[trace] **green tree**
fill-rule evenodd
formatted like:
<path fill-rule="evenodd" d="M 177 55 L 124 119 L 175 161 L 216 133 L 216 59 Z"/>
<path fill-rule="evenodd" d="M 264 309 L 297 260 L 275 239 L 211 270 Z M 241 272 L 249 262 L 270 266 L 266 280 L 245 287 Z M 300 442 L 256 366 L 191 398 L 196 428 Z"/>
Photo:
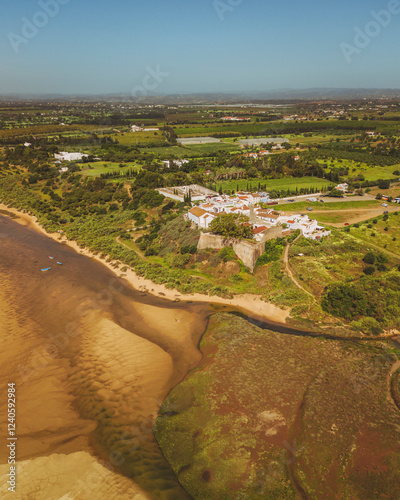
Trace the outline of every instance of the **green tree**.
<path fill-rule="evenodd" d="M 234 214 L 222 214 L 213 220 L 210 225 L 210 230 L 214 233 L 225 237 L 229 237 L 241 239 L 253 239 L 253 234 L 252 229 L 250 225 L 244 225 L 248 222 L 249 218 L 242 215 Z"/>

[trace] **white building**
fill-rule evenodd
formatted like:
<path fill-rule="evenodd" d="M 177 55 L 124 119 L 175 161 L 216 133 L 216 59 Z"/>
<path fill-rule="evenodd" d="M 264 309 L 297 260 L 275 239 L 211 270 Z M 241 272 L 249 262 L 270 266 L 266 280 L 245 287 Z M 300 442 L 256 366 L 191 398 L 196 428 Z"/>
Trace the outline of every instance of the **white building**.
<path fill-rule="evenodd" d="M 54 154 L 54 156 L 57 160 L 62 161 L 79 161 L 83 158 L 88 156 L 87 154 L 77 153 L 60 152 L 59 154 Z"/>
<path fill-rule="evenodd" d="M 193 184 L 188 186 L 181 186 L 161 188 L 157 189 L 159 193 L 168 198 L 183 202 L 189 194 L 192 202 L 199 201 L 203 201 L 207 199 L 218 195 L 216 192 L 208 189 L 200 185 Z"/>
<path fill-rule="evenodd" d="M 347 183 L 341 183 L 343 184 L 339 184 L 336 186 L 336 190 L 341 191 L 344 193 L 348 191 L 348 187 L 349 187 Z"/>
<path fill-rule="evenodd" d="M 171 163 L 175 166 L 177 166 L 180 168 L 185 164 L 189 163 L 189 160 L 184 159 L 180 160 L 165 160 L 161 162 L 168 168 L 170 167 Z"/>
<path fill-rule="evenodd" d="M 213 220 L 215 219 L 215 215 L 212 214 L 199 207 L 193 207 L 188 213 L 188 218 L 193 222 L 200 227 L 204 228 L 208 228 L 212 221 Z"/>
<path fill-rule="evenodd" d="M 254 226 L 253 229 L 254 239 L 257 241 L 262 241 L 266 231 L 267 232 L 270 228 L 267 226 L 264 225 L 260 226 Z"/>
<path fill-rule="evenodd" d="M 246 118 L 233 116 L 224 116 L 226 117 L 222 117 L 221 120 L 228 121 L 250 121 L 250 118 Z"/>

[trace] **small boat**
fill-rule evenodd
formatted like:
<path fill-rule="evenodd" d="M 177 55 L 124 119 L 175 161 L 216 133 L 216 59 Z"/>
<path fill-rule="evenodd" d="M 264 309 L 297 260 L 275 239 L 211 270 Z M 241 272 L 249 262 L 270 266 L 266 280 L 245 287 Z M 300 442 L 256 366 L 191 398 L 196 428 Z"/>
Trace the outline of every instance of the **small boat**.
<path fill-rule="evenodd" d="M 49 259 L 53 260 L 54 258 L 55 257 L 49 256 Z"/>
<path fill-rule="evenodd" d="M 62 265 L 62 263 L 61 262 L 57 262 L 58 265 Z"/>
<path fill-rule="evenodd" d="M 49 267 L 50 268 L 44 268 L 40 270 L 43 272 L 48 271 L 52 269 Z"/>

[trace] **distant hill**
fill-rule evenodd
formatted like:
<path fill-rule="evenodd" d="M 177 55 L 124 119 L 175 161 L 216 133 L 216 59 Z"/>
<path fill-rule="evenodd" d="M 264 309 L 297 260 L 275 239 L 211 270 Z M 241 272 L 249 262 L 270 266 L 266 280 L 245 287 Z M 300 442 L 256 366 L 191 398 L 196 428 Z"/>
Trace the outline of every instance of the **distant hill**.
<path fill-rule="evenodd" d="M 189 93 L 154 95 L 150 95 L 143 97 L 133 97 L 129 94 L 121 93 L 90 95 L 85 94 L 79 95 L 47 94 L 6 94 L 0 95 L 0 101 L 35 101 L 39 100 L 56 101 L 102 101 L 129 102 L 148 104 L 203 104 L 216 103 L 227 104 L 231 103 L 284 102 L 327 100 L 384 99 L 400 98 L 400 89 L 330 88 L 313 88 L 309 89 L 280 89 L 265 91 L 221 92 Z"/>

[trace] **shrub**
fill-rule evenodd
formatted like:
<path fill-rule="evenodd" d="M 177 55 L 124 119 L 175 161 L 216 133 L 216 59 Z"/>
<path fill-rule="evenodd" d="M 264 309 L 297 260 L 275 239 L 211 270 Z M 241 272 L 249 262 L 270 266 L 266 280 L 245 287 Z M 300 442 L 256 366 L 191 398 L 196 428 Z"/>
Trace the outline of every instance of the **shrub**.
<path fill-rule="evenodd" d="M 180 253 L 183 254 L 192 254 L 196 253 L 197 249 L 197 246 L 195 245 L 183 245 L 180 250 Z"/>
<path fill-rule="evenodd" d="M 321 304 L 324 310 L 336 316 L 354 320 L 369 318 L 374 318 L 382 328 L 398 328 L 400 325 L 400 274 L 395 271 L 389 271 L 386 273 L 375 276 L 364 275 L 358 281 L 354 281 L 350 283 L 332 283 L 326 290 L 323 296 Z M 376 323 L 370 322 L 376 326 Z"/>
<path fill-rule="evenodd" d="M 185 254 L 183 255 L 179 255 L 175 257 L 174 256 L 173 263 L 174 267 L 180 268 L 184 268 L 189 262 L 191 257 L 190 256 L 189 254 Z"/>
<path fill-rule="evenodd" d="M 376 257 L 376 261 L 379 263 L 384 264 L 388 263 L 388 259 L 389 260 L 386 254 L 382 253 L 379 253 Z"/>
<path fill-rule="evenodd" d="M 384 180 L 380 179 L 379 181 L 378 179 L 378 185 L 379 189 L 389 189 L 390 187 L 390 180 Z"/>
<path fill-rule="evenodd" d="M 364 257 L 363 259 L 362 259 L 364 263 L 369 264 L 371 265 L 375 263 L 375 254 L 372 252 L 368 252 Z"/>
<path fill-rule="evenodd" d="M 278 261 L 282 256 L 285 246 L 285 239 L 281 238 L 271 240 L 267 241 L 265 245 L 265 252 L 261 255 L 257 261 L 257 265 L 262 265 Z"/>
<path fill-rule="evenodd" d="M 372 275 L 376 270 L 374 266 L 368 266 L 366 267 L 365 267 L 363 271 L 364 273 L 364 274 L 368 275 Z"/>
<path fill-rule="evenodd" d="M 360 291 L 347 284 L 340 283 L 331 286 L 327 293 L 323 296 L 321 304 L 323 309 L 327 312 L 335 315 L 349 319 L 359 316 L 364 316 L 367 312 L 368 306 L 365 295 Z"/>
<path fill-rule="evenodd" d="M 234 252 L 232 247 L 228 246 L 229 247 L 224 247 L 224 248 L 220 250 L 219 255 L 223 262 L 226 262 L 230 260 L 235 260 L 236 258 L 236 256 Z"/>
<path fill-rule="evenodd" d="M 382 327 L 375 318 L 367 317 L 363 317 L 358 321 L 354 321 L 352 322 L 352 326 L 364 333 L 369 333 L 373 335 L 377 335 L 381 334 L 383 330 Z"/>
<path fill-rule="evenodd" d="M 299 230 L 300 229 L 296 230 L 293 234 L 288 237 L 287 236 L 287 240 L 290 244 L 291 243 L 300 235 L 301 231 Z"/>

